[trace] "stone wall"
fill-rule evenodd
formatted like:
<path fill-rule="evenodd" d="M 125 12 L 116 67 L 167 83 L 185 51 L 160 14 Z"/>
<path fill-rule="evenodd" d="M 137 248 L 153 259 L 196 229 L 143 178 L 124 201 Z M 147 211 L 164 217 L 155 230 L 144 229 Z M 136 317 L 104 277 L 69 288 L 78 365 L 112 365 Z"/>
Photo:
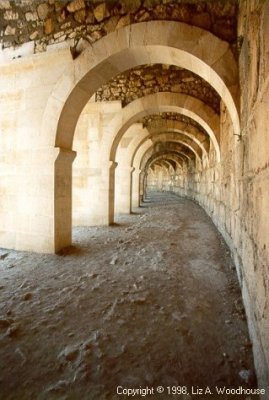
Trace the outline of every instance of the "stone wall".
<path fill-rule="evenodd" d="M 234 44 L 236 40 L 237 0 L 231 0 L 210 0 L 205 2 L 189 0 L 182 0 L 178 1 L 168 0 L 77 0 L 65 1 L 49 0 L 0 0 L 0 33 L 3 48 L 17 46 L 30 41 L 34 42 L 35 52 L 45 51 L 47 46 L 56 43 L 72 40 L 77 41 L 82 38 L 92 43 L 98 40 L 105 35 L 122 27 L 133 23 L 152 20 L 172 20 L 187 23 L 210 31 L 222 39 Z"/>
<path fill-rule="evenodd" d="M 269 68 L 268 59 L 268 2 L 254 0 L 250 2 L 241 1 L 238 33 L 240 49 L 241 111 L 241 137 L 234 135 L 229 115 L 222 104 L 221 109 L 221 163 L 202 172 L 186 171 L 175 180 L 174 191 L 195 199 L 205 208 L 227 241 L 234 257 L 243 292 L 254 349 L 256 366 L 261 386 L 265 386 L 268 381 L 268 363 L 269 357 L 268 324 L 269 287 L 268 278 L 269 250 L 268 168 L 269 164 L 268 105 Z M 75 82 L 75 67 L 80 58 L 73 60 L 69 48 L 65 50 L 42 53 L 1 66 L 1 113 L 0 117 L 1 141 L 0 161 L 1 165 L 0 194 L 1 246 L 11 248 L 51 252 L 65 244 L 54 245 L 54 238 L 59 222 L 54 220 L 57 196 L 61 197 L 70 183 L 66 174 L 67 158 L 75 158 L 71 150 L 55 148 L 55 142 L 44 145 L 41 131 L 49 132 L 61 104 L 61 94 Z M 232 2 L 198 2 L 148 1 L 126 2 L 125 5 L 135 4 L 131 12 L 117 6 L 118 2 L 105 3 L 99 2 L 86 3 L 82 0 L 62 3 L 51 0 L 47 3 L 39 3 L 26 0 L 15 3 L 3 0 L 0 2 L 1 12 L 1 28 L 4 48 L 28 40 L 33 29 L 42 32 L 34 39 L 36 52 L 44 50 L 48 43 L 58 41 L 56 35 L 60 34 L 59 38 L 69 36 L 60 23 L 69 23 L 75 39 L 85 35 L 87 41 L 95 41 L 107 32 L 105 27 L 110 23 L 122 24 L 150 19 L 165 19 L 166 13 L 171 13 L 171 18 L 198 25 L 210 19 L 207 28 L 217 34 L 216 26 L 226 32 L 232 29 L 234 35 L 235 7 Z M 101 165 L 102 159 L 98 161 L 100 137 L 97 131 L 90 150 L 83 147 L 87 141 L 87 131 L 92 128 L 89 119 L 83 121 L 82 115 L 81 130 L 86 136 L 76 134 L 77 140 L 73 147 L 81 152 L 74 165 L 76 198 L 74 202 L 88 210 L 88 204 L 97 204 L 100 198 L 105 198 L 107 207 L 108 165 Z M 102 166 L 102 172 L 93 171 L 100 176 L 101 186 L 92 203 L 83 190 L 88 187 L 93 167 L 97 169 Z M 103 109 L 99 128 L 108 127 L 107 136 L 111 136 L 114 125 Z M 86 18 L 93 14 L 94 22 L 75 26 L 77 12 Z M 49 98 L 52 112 L 46 120 L 46 126 L 41 129 Z M 58 216 L 62 224 L 66 224 L 62 208 Z M 155 122 L 148 117 L 142 121 L 146 126 Z M 60 162 L 59 174 L 54 176 L 54 166 Z M 59 23 L 57 18 L 62 12 L 65 20 Z M 23 38 L 23 26 L 19 28 L 19 21 L 25 28 L 26 39 Z M 60 82 L 61 86 L 54 89 L 60 77 L 65 77 Z M 60 203 L 70 209 L 70 201 Z M 100 116 L 97 110 L 94 117 L 95 122 Z M 66 74 L 67 66 L 72 73 Z M 72 123 L 72 114 L 67 122 Z M 168 118 L 163 114 L 156 117 Z M 90 39 L 93 32 L 99 32 Z M 230 43 L 236 41 L 233 35 Z"/>
<path fill-rule="evenodd" d="M 171 65 L 154 64 L 152 65 L 146 65 L 134 68 L 118 75 L 101 87 L 96 93 L 96 101 L 102 101 L 121 100 L 123 106 L 138 98 L 157 92 L 171 92 L 187 94 L 203 101 L 214 109 L 216 113 L 220 113 L 220 97 L 216 91 L 205 80 L 188 70 Z"/>
<path fill-rule="evenodd" d="M 222 104 L 221 109 L 221 162 L 214 167 L 198 173 L 185 172 L 174 183 L 173 192 L 189 197 L 201 204 L 213 220 L 229 246 L 235 263 L 242 291 L 253 347 L 256 368 L 260 386 L 269 389 L 269 343 L 268 339 L 269 329 L 269 174 L 269 135 L 268 131 L 269 121 L 268 107 L 269 103 L 269 45 L 265 38 L 268 37 L 269 17 L 269 3 L 257 1 L 248 2 L 242 1 L 240 8 L 239 25 L 239 37 L 242 37 L 240 56 L 241 110 L 241 138 L 234 135 L 229 115 Z"/>
<path fill-rule="evenodd" d="M 74 226 L 84 226 L 105 225 L 109 225 L 108 214 L 108 176 L 109 166 L 107 162 L 101 158 L 102 145 L 104 137 L 109 134 L 111 130 L 115 129 L 115 116 L 122 108 L 120 102 L 100 103 L 91 102 L 87 104 L 79 118 L 76 129 L 73 147 L 77 154 L 77 156 L 73 164 L 72 220 Z"/>
<path fill-rule="evenodd" d="M 54 195 L 53 195 L 55 180 L 53 168 L 59 153 L 53 146 L 46 149 L 41 139 L 40 129 L 45 108 L 49 97 L 54 86 L 67 67 L 73 62 L 69 50 L 62 50 L 51 53 L 40 54 L 15 60 L 10 64 L 1 65 L 0 82 L 1 91 L 0 102 L 0 216 L 1 223 L 0 232 L 0 242 L 2 247 L 31 250 L 35 247 L 36 251 L 50 251 L 55 246 L 49 240 L 50 232 L 54 231 L 55 227 L 52 215 L 54 208 Z"/>

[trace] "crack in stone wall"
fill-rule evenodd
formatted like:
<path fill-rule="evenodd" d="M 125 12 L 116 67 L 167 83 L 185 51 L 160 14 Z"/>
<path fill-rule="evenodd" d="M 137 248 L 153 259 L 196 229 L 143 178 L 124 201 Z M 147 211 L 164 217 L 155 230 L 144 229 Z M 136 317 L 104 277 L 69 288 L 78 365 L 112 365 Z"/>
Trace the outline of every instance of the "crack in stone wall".
<path fill-rule="evenodd" d="M 15 47 L 33 40 L 35 44 L 35 52 L 41 52 L 46 50 L 47 45 L 62 42 L 69 39 L 78 40 L 82 38 L 92 43 L 109 33 L 129 24 L 152 20 L 170 20 L 182 22 L 205 29 L 236 47 L 237 8 L 237 0 L 211 0 L 207 1 L 195 0 L 108 0 L 104 1 L 96 0 L 75 0 L 69 1 L 45 0 L 0 0 L 0 32 L 2 48 Z"/>
<path fill-rule="evenodd" d="M 124 107 L 134 100 L 153 93 L 160 92 L 171 92 L 187 94 L 199 99 L 214 109 L 216 113 L 220 114 L 220 97 L 214 89 L 204 80 L 190 71 L 185 69 L 170 65 L 156 64 L 135 67 L 115 77 L 106 84 L 101 87 L 96 93 L 96 101 L 102 101 L 121 100 Z"/>

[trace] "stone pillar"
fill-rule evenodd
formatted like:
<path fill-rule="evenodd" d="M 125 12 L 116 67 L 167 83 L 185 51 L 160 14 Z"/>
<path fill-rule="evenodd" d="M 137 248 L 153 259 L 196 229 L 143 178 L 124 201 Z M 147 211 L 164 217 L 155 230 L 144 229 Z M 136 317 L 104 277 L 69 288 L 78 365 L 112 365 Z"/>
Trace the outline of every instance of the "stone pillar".
<path fill-rule="evenodd" d="M 107 214 L 108 225 L 110 225 L 114 223 L 115 198 L 115 170 L 117 166 L 117 163 L 113 161 L 110 161 L 107 169 L 108 171 L 107 182 L 104 181 L 104 189 L 103 187 L 104 192 L 108 190 L 107 196 L 106 196 L 108 203 L 108 216 Z"/>
<path fill-rule="evenodd" d="M 56 252 L 72 244 L 72 164 L 75 158 L 76 153 L 72 151 L 58 148 L 59 152 L 55 162 L 55 179 L 54 206 L 55 224 L 54 228 L 55 240 L 55 250 Z"/>
<path fill-rule="evenodd" d="M 131 180 L 132 190 L 131 199 L 132 203 L 131 205 L 131 209 L 132 211 L 134 207 L 135 208 L 139 207 L 140 203 L 140 195 L 139 188 L 140 176 L 141 170 L 139 169 L 134 169 L 131 175 Z"/>
<path fill-rule="evenodd" d="M 108 225 L 114 223 L 114 181 L 115 169 L 118 163 L 110 162 L 101 163 L 101 162 L 94 168 L 80 168 L 75 177 L 76 181 L 76 190 L 74 198 L 75 204 L 75 213 L 73 216 L 73 222 L 75 226 L 85 226 Z M 78 186 L 79 179 L 82 179 L 82 184 L 80 188 Z M 77 175 L 79 171 L 80 176 Z"/>
<path fill-rule="evenodd" d="M 146 171 L 144 174 L 144 175 L 142 183 L 142 185 L 141 185 L 143 189 L 142 196 L 143 201 L 145 201 L 147 196 L 147 177 L 148 175 Z"/>
<path fill-rule="evenodd" d="M 143 170 L 140 174 L 139 183 L 139 206 L 145 199 L 145 188 L 146 178 L 146 174 Z"/>
<path fill-rule="evenodd" d="M 125 165 L 119 164 L 117 168 L 116 174 L 115 195 L 115 214 L 129 214 L 131 210 L 130 203 L 131 205 L 130 195 L 131 197 L 131 175 L 133 168 Z"/>
<path fill-rule="evenodd" d="M 17 195 L 16 218 L 16 243 L 15 248 L 18 250 L 26 250 L 44 253 L 53 253 L 71 244 L 71 234 L 72 230 L 71 217 L 71 213 L 72 163 L 76 154 L 75 152 L 58 148 L 51 147 L 42 149 L 25 150 L 18 155 Z"/>

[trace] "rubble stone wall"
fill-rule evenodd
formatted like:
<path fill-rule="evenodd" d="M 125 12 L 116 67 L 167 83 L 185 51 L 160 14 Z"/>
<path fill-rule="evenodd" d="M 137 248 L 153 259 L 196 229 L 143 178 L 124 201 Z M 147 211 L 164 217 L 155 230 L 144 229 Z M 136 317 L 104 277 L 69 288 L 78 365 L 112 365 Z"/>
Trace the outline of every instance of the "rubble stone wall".
<path fill-rule="evenodd" d="M 216 91 L 205 80 L 188 70 L 171 65 L 155 64 L 140 66 L 127 71 L 122 74 L 118 75 L 99 89 L 96 93 L 96 101 L 102 101 L 121 100 L 124 107 L 135 99 L 157 92 L 173 92 L 186 94 L 197 98 L 212 107 L 216 113 L 220 113 L 220 97 Z"/>
<path fill-rule="evenodd" d="M 109 33 L 124 26 L 134 23 L 152 20 L 170 20 L 184 22 L 210 31 L 222 39 L 235 44 L 236 36 L 237 1 L 233 0 L 226 1 L 218 0 L 211 0 L 204 2 L 196 2 L 192 0 L 171 1 L 163 0 L 75 0 L 69 1 L 45 0 L 0 0 L 0 33 L 3 48 L 17 46 L 30 41 L 34 42 L 34 52 L 44 52 L 49 44 L 59 43 L 69 40 L 77 41 L 82 38 L 92 43 Z"/>

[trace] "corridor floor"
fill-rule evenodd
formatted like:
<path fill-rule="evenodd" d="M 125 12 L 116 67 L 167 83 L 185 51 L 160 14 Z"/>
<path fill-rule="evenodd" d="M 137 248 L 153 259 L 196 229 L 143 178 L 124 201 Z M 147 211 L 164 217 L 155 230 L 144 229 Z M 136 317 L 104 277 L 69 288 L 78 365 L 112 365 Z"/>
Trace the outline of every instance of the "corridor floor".
<path fill-rule="evenodd" d="M 74 228 L 74 246 L 58 255 L 42 255 L 4 250 L 0 250 L 0 398 L 6 400 L 54 399 L 105 400 L 133 398 L 162 399 L 253 399 L 254 395 L 217 395 L 215 387 L 249 388 L 255 385 L 251 345 L 249 338 L 236 275 L 228 250 L 206 213 L 196 204 L 171 194 L 159 193 L 151 196 L 135 214 L 118 218 L 118 223 L 111 227 Z M 153 388 L 154 392 L 144 397 L 140 394 L 132 397 L 117 394 L 117 386 L 120 394 L 124 388 Z M 168 393 L 175 386 L 186 386 L 189 394 L 173 395 Z M 192 393 L 198 386 L 204 390 L 208 384 L 213 395 L 196 395 Z M 158 394 L 156 388 L 161 385 L 165 388 L 163 394 Z"/>

